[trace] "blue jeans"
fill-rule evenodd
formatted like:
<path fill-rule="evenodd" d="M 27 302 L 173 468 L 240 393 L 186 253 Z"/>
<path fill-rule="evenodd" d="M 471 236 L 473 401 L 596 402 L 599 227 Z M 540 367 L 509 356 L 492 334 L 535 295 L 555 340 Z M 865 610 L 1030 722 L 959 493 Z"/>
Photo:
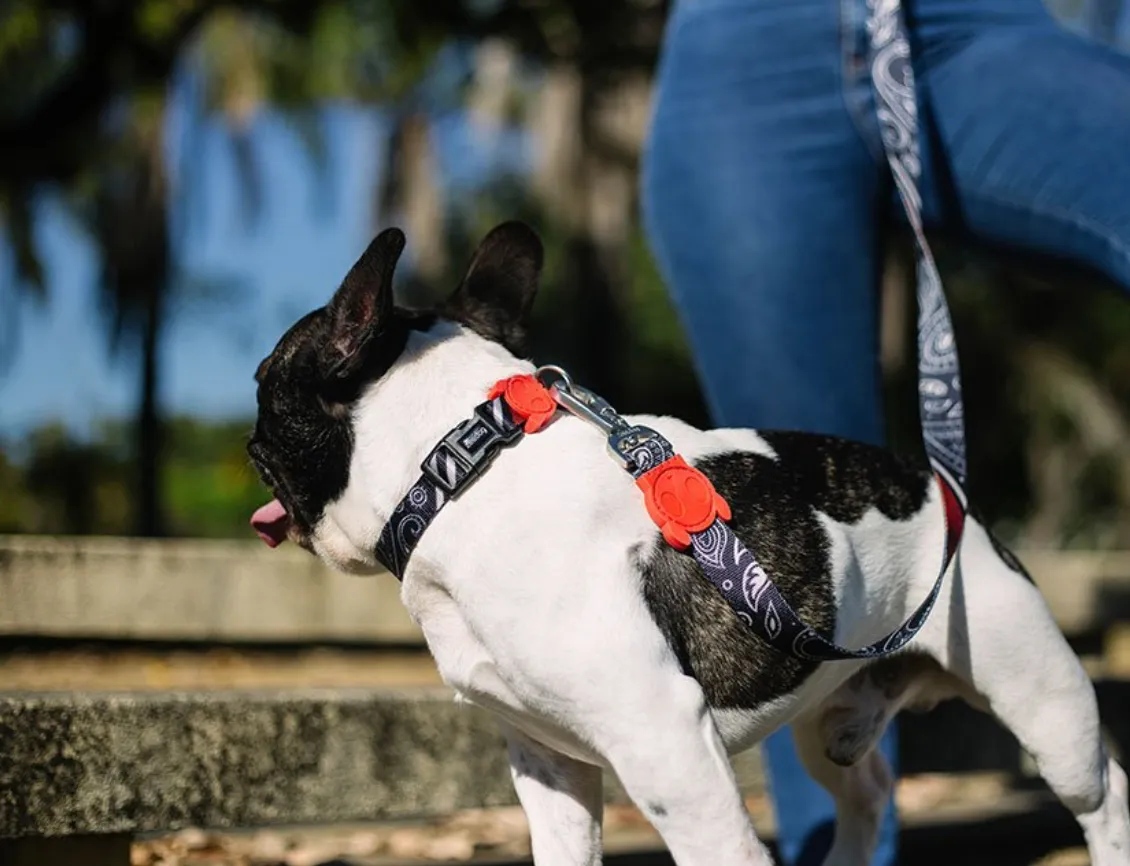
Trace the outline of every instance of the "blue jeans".
<path fill-rule="evenodd" d="M 644 160 L 643 211 L 649 239 L 687 332 L 709 408 L 718 424 L 815 430 L 876 443 L 884 442 L 878 347 L 878 284 L 884 220 L 901 213 L 888 178 L 876 120 L 868 68 L 865 0 L 680 0 L 669 22 L 659 72 L 654 120 Z M 903 0 L 908 8 L 924 135 L 924 217 L 929 227 L 989 245 L 1042 253 L 1089 266 L 1130 289 L 1130 58 L 1062 31 L 1038 0 Z M 784 858 L 798 866 L 818 865 L 827 848 L 833 815 L 831 799 L 804 774 L 786 731 L 765 743 Z M 895 863 L 897 825 L 892 805 L 883 826 L 876 866 Z M 896 738 L 892 730 L 880 748 L 894 763 Z"/>

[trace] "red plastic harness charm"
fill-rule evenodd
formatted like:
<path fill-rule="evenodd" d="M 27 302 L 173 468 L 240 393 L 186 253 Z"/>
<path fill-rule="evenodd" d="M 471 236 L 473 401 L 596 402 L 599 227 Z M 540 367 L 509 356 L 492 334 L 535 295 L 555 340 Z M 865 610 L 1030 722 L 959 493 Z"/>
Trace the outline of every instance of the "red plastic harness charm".
<path fill-rule="evenodd" d="M 699 470 L 687 464 L 681 456 L 676 455 L 642 475 L 635 482 L 643 492 L 648 513 L 661 530 L 665 540 L 676 549 L 685 550 L 691 545 L 691 534 L 705 530 L 718 518 L 728 522 L 732 516 L 729 505 L 716 491 L 710 480 Z"/>
<path fill-rule="evenodd" d="M 557 412 L 558 406 L 550 391 L 533 375 L 517 375 L 500 381 L 494 385 L 488 393 L 488 400 L 502 396 L 517 421 L 522 421 L 524 432 L 530 434 L 542 429 Z"/>

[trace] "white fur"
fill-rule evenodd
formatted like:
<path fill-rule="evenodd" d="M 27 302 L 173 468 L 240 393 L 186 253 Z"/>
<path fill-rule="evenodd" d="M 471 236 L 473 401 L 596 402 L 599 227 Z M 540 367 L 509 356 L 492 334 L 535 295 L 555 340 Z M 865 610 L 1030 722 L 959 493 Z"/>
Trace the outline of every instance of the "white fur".
<path fill-rule="evenodd" d="M 905 703 L 960 695 L 991 710 L 1016 733 L 1053 789 L 1080 818 L 1095 866 L 1124 866 L 1130 859 L 1126 776 L 1102 751 L 1093 688 L 1033 587 L 999 560 L 983 528 L 972 521 L 934 612 L 912 646 L 938 662 L 917 670 L 894 699 L 871 684 L 855 662 L 823 664 L 797 691 L 752 711 L 710 711 L 696 682 L 684 675 L 645 606 L 631 551 L 653 545 L 656 531 L 626 473 L 607 455 L 602 435 L 578 419 L 565 417 L 501 453 L 490 470 L 440 513 L 423 536 L 404 575 L 402 599 L 422 629 L 444 680 L 465 700 L 498 713 L 508 734 L 517 791 L 530 819 L 535 859 L 539 866 L 599 864 L 600 767 L 615 769 L 630 795 L 659 830 L 679 866 L 746 866 L 771 862 L 744 810 L 727 758 L 791 721 L 807 768 L 836 798 L 839 821 L 828 865 L 867 864 L 892 780 L 873 745 L 887 720 Z M 446 323 L 411 340 L 393 370 L 368 389 L 355 409 L 355 448 L 347 491 L 327 508 L 314 536 L 314 550 L 332 566 L 360 573 L 378 568 L 372 554 L 379 532 L 436 441 L 469 413 L 495 381 L 533 368 L 491 343 Z M 874 511 L 851 527 L 822 518 L 831 543 L 839 643 L 862 645 L 897 627 L 931 589 L 941 553 L 943 526 L 940 495 L 933 487 L 926 506 L 911 520 L 893 522 Z M 751 430 L 701 431 L 673 418 L 633 418 L 662 432 L 687 459 L 744 448 L 773 458 L 772 449 Z M 839 767 L 828 756 L 859 752 L 855 766 Z"/>

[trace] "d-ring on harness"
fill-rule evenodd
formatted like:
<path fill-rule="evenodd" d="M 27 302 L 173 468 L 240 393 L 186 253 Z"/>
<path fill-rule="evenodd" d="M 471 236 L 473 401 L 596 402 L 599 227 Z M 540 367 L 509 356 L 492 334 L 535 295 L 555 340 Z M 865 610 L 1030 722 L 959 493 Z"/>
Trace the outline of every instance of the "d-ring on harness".
<path fill-rule="evenodd" d="M 899 0 L 869 0 L 873 79 L 885 146 L 894 179 L 916 239 L 918 260 L 918 340 L 919 406 L 926 451 L 944 500 L 945 535 L 939 572 L 931 592 L 903 625 L 887 636 L 858 650 L 841 647 L 804 624 L 750 551 L 728 526 L 731 510 L 702 472 L 686 463 L 656 430 L 627 422 L 606 401 L 574 383 L 561 367 L 542 367 L 533 375 L 515 376 L 496 384 L 471 418 L 450 431 L 424 460 L 421 476 L 397 506 L 377 543 L 376 557 L 399 578 L 423 531 L 449 498 L 457 495 L 485 470 L 500 450 L 527 434 L 543 429 L 560 408 L 596 426 L 605 435 L 610 451 L 635 478 L 647 509 L 668 544 L 692 554 L 706 576 L 750 628 L 775 648 L 800 658 L 823 661 L 868 658 L 889 654 L 906 645 L 926 622 L 961 540 L 965 518 L 965 436 L 958 361 L 951 322 L 938 271 L 923 232 L 917 181 L 920 172 L 916 105 L 908 42 L 901 18 Z"/>

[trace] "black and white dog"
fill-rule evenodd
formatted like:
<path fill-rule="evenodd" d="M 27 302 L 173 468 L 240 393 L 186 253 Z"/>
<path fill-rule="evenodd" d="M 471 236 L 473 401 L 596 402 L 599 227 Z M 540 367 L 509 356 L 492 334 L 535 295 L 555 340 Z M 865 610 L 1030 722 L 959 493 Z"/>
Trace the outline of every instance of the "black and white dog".
<path fill-rule="evenodd" d="M 905 650 L 877 662 L 808 663 L 779 652 L 753 635 L 701 573 L 692 557 L 664 544 L 631 479 L 607 454 L 603 437 L 576 418 L 562 414 L 543 431 L 504 450 L 473 486 L 447 505 L 421 539 L 403 576 L 402 600 L 422 630 L 444 679 L 464 700 L 495 712 L 505 731 L 516 790 L 529 819 L 535 862 L 541 866 L 600 864 L 601 768 L 612 768 L 682 866 L 761 866 L 772 861 L 751 827 L 726 757 L 790 723 L 806 768 L 836 798 L 838 822 L 828 865 L 866 866 L 892 777 L 874 745 L 897 710 L 957 696 L 996 715 L 1032 754 L 1045 780 L 1079 820 L 1095 866 L 1130 864 L 1127 776 L 1104 751 L 1093 686 L 1021 566 L 975 520 L 969 519 L 962 547 L 928 623 Z M 288 538 L 343 572 L 374 573 L 377 538 L 434 445 L 481 402 L 494 382 L 535 369 L 518 355 L 539 279 L 543 247 L 525 225 L 507 222 L 484 238 L 458 290 L 434 313 L 410 312 L 393 305 L 391 282 L 405 240 L 398 230 L 383 231 L 369 246 L 327 306 L 307 314 L 288 331 L 258 369 L 258 418 L 248 453 L 275 498 L 251 522 L 271 547 Z M 933 587 L 944 533 L 941 497 L 928 469 L 882 450 L 818 435 L 731 429 L 701 431 L 670 417 L 631 418 L 663 433 L 683 456 L 707 475 L 732 508 L 731 525 L 807 623 L 843 645 L 862 646 L 899 626 Z"/>

